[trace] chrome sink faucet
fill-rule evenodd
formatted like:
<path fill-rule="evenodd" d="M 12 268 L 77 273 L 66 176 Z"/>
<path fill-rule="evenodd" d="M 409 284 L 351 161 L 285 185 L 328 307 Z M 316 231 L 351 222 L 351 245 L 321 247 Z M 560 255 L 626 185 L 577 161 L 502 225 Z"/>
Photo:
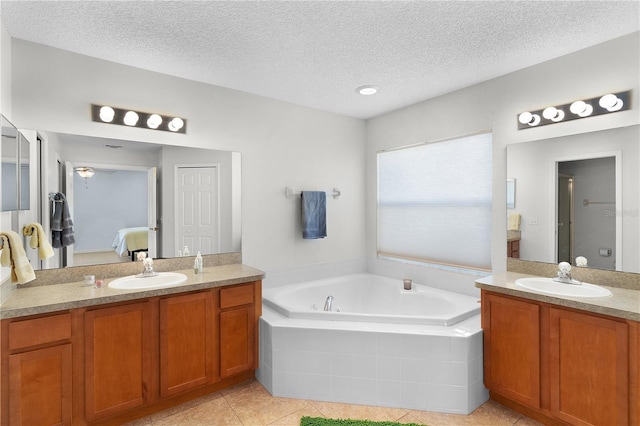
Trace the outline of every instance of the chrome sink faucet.
<path fill-rule="evenodd" d="M 141 252 L 137 254 L 138 261 L 139 260 L 141 260 L 143 265 L 143 270 L 142 274 L 139 275 L 142 277 L 151 277 L 157 275 L 154 271 L 153 268 L 153 259 L 149 257 L 149 258 L 146 257 L 146 253 L 142 252 Z"/>
<path fill-rule="evenodd" d="M 572 266 L 567 262 L 560 262 L 558 265 L 559 270 L 557 273 L 557 277 L 553 279 L 553 281 L 566 284 L 580 285 L 581 283 L 572 279 L 571 272 Z"/>

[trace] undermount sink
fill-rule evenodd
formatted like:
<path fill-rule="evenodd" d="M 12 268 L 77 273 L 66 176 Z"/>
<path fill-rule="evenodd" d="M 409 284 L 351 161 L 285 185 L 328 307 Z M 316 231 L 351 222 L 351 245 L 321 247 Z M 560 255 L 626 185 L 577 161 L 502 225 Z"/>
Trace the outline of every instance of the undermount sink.
<path fill-rule="evenodd" d="M 531 278 L 523 278 L 515 280 L 515 284 L 520 287 L 537 292 L 551 295 L 575 297 L 584 297 L 588 298 L 607 297 L 613 295 L 608 289 L 592 284 L 587 283 L 575 284 L 571 284 L 556 282 L 551 278 L 533 277 Z"/>
<path fill-rule="evenodd" d="M 149 277 L 144 277 L 137 275 L 128 276 L 116 279 L 108 284 L 110 288 L 126 290 L 145 289 L 155 289 L 174 286 L 182 283 L 186 281 L 187 276 L 181 273 L 173 272 L 161 272 Z"/>

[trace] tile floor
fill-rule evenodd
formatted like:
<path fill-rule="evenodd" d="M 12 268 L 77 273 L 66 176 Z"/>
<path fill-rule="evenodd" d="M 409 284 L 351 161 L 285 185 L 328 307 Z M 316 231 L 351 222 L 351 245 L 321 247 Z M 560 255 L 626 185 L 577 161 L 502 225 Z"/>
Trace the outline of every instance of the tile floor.
<path fill-rule="evenodd" d="M 335 418 L 366 419 L 376 421 L 396 421 L 402 423 L 415 423 L 436 426 L 448 425 L 525 426 L 541 425 L 539 423 L 497 403 L 490 401 L 481 406 L 468 416 L 402 409 L 273 397 L 262 386 L 259 382 L 253 380 L 228 389 L 214 393 L 130 423 L 126 426 L 175 426 L 179 425 L 192 426 L 202 425 L 265 426 L 298 426 L 302 416 Z"/>

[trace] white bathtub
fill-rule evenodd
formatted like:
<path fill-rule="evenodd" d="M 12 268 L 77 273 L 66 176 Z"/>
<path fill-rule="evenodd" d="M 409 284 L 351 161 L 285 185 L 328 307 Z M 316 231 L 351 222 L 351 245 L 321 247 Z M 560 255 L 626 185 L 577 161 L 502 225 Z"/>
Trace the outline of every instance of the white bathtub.
<path fill-rule="evenodd" d="M 477 298 L 437 289 L 414 283 L 411 290 L 404 290 L 402 280 L 363 273 L 293 285 L 267 290 L 263 293 L 263 303 L 290 318 L 300 318 L 326 320 L 442 325 L 449 326 L 476 315 L 481 311 Z M 323 311 L 327 296 L 333 296 L 332 311 Z"/>
<path fill-rule="evenodd" d="M 415 283 L 412 291 L 404 291 L 402 280 L 366 274 L 350 275 L 263 290 L 263 314 L 260 320 L 260 366 L 255 377 L 275 396 L 468 414 L 489 398 L 483 383 L 482 331 L 480 321 L 478 298 L 426 287 Z M 334 296 L 333 312 L 323 312 L 323 306 L 328 295 Z"/>

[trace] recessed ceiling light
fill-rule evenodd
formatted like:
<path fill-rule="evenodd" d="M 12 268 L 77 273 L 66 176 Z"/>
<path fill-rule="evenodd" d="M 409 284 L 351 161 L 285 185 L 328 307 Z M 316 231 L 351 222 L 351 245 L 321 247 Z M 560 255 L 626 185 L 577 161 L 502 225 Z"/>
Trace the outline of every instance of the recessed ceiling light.
<path fill-rule="evenodd" d="M 371 95 L 376 94 L 378 90 L 378 86 L 368 85 L 363 85 L 365 86 L 361 86 L 356 89 L 356 92 L 362 95 Z"/>

